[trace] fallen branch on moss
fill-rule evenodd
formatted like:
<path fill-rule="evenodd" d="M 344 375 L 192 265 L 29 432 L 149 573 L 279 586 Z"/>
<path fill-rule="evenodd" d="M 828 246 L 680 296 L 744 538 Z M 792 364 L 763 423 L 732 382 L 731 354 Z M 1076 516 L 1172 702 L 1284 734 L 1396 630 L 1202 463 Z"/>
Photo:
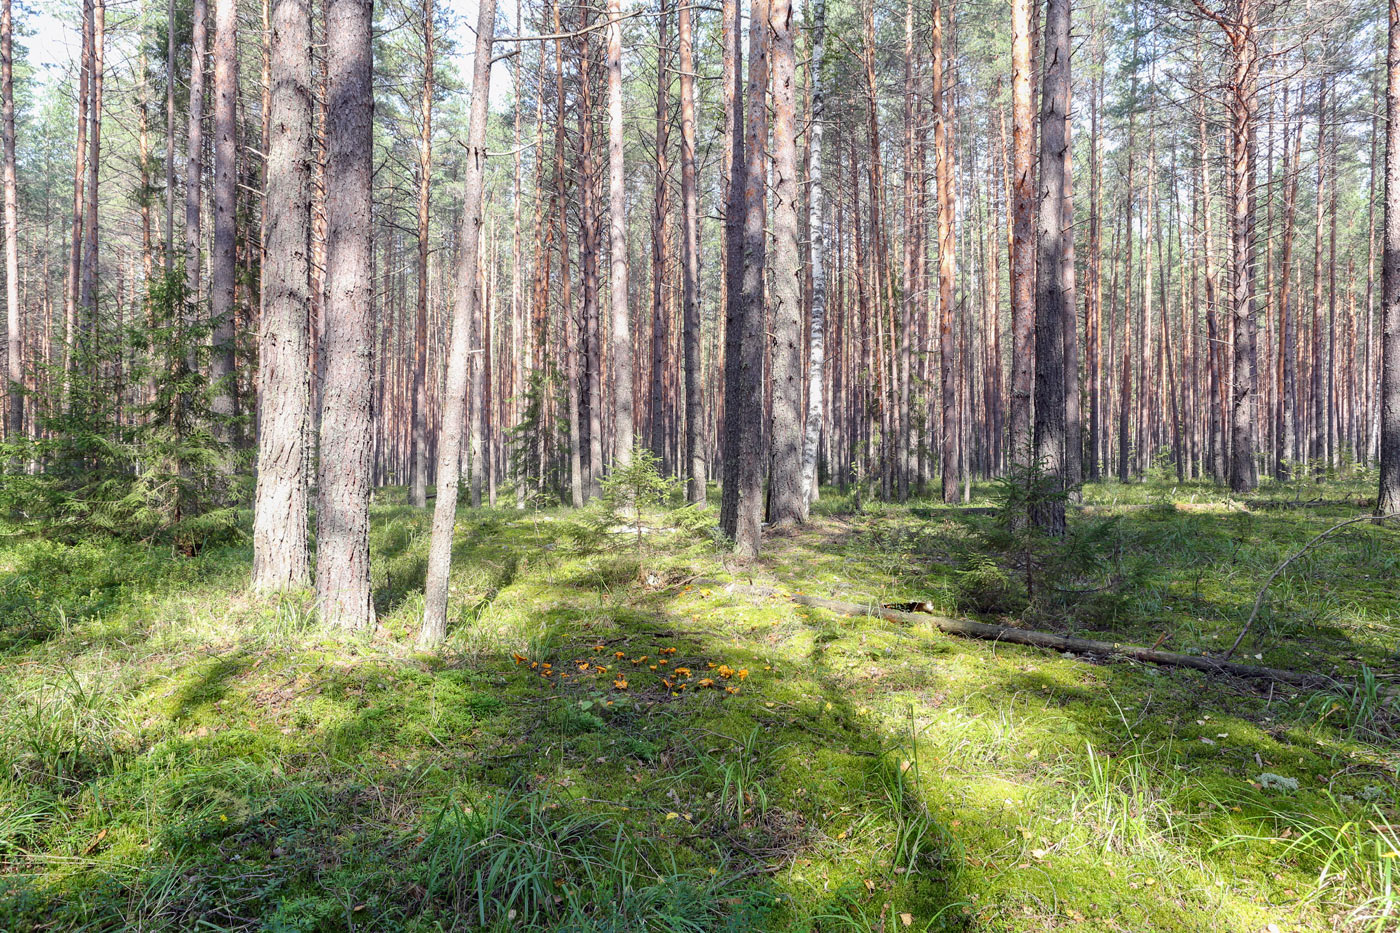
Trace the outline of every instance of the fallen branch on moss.
<path fill-rule="evenodd" d="M 1187 655 L 1150 648 L 1061 635 L 1041 631 L 1022 629 L 942 616 L 927 611 L 911 612 L 876 604 L 858 604 L 802 594 L 788 594 L 787 598 L 798 604 L 850 616 L 872 616 L 907 624 L 927 623 L 947 634 L 984 640 L 999 641 L 1108 658 L 1119 657 L 1165 666 L 1184 667 L 1210 673 L 1222 673 L 1241 678 L 1269 680 L 1304 687 L 1319 687 L 1333 682 L 1329 677 L 1267 667 L 1235 663 L 1208 656 Z M 695 581 L 721 586 L 730 591 L 776 597 L 786 595 L 771 586 L 746 586 L 742 584 L 721 584 L 716 581 Z"/>
<path fill-rule="evenodd" d="M 1363 515 L 1340 521 L 1314 537 L 1281 563 L 1277 565 L 1258 592 L 1249 616 L 1230 648 L 1223 657 L 1228 660 L 1238 648 L 1251 629 L 1260 610 L 1267 592 L 1274 581 L 1291 563 L 1304 555 L 1321 542 L 1342 528 L 1362 522 L 1380 522 L 1400 517 L 1400 512 L 1393 512 L 1381 515 Z"/>

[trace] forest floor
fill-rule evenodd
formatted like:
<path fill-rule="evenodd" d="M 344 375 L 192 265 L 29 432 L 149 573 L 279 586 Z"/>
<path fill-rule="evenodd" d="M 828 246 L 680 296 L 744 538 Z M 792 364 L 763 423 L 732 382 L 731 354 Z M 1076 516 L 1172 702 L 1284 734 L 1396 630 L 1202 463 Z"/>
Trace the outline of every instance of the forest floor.
<path fill-rule="evenodd" d="M 1089 486 L 1063 554 L 1046 557 L 1029 607 L 1015 556 L 1000 549 L 996 515 L 919 500 L 897 507 L 828 494 L 805 529 L 766 541 L 762 559 L 742 568 L 726 558 L 692 511 L 647 513 L 640 554 L 633 532 L 598 538 L 567 510 L 462 509 L 458 526 L 449 643 L 435 656 L 415 651 L 430 516 L 402 504 L 402 490 L 380 491 L 371 529 L 379 629 L 353 638 L 316 628 L 307 594 L 265 601 L 246 592 L 250 546 L 209 547 L 194 559 L 130 542 L 68 541 L 10 526 L 0 546 L 0 930 L 673 930 L 1264 931 L 1395 930 L 1400 922 L 1400 708 L 1400 530 L 1361 523 L 1340 530 L 1281 574 L 1237 660 L 1330 675 L 1335 685 L 1314 690 L 945 636 L 933 627 L 805 609 L 781 597 L 795 591 L 857 602 L 919 600 L 946 614 L 1194 653 L 1228 647 L 1271 569 L 1374 492 L 1369 477 L 1270 488 L 1248 501 L 1160 477 L 1144 484 Z"/>

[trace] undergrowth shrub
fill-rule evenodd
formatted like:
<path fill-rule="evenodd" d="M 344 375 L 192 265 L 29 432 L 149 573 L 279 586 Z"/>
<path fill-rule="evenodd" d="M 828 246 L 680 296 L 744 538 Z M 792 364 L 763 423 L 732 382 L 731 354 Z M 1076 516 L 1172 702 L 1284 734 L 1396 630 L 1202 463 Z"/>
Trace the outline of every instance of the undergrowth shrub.
<path fill-rule="evenodd" d="M 96 683 L 85 680 L 66 667 L 59 677 L 15 696 L 0 719 L 0 748 L 12 779 L 56 793 L 72 793 L 88 781 L 109 771 L 129 744 L 130 734 L 116 698 Z"/>
<path fill-rule="evenodd" d="M 973 557 L 969 566 L 956 572 L 954 599 L 958 609 L 983 614 L 1011 614 L 1024 607 L 1026 598 L 1024 588 L 1018 581 L 1014 581 L 1003 566 L 993 558 L 982 556 Z"/>
<path fill-rule="evenodd" d="M 213 389 L 190 363 L 206 351 L 209 324 L 191 325 L 182 319 L 187 300 L 183 272 L 177 269 L 149 284 L 145 322 L 127 326 L 116 339 L 95 345 L 79 341 L 70 370 L 54 367 L 48 377 L 64 391 L 36 394 L 37 438 L 22 438 L 0 445 L 0 461 L 25 467 L 9 470 L 0 488 L 0 509 L 20 521 L 43 527 L 47 535 L 72 538 L 95 535 L 172 544 L 186 554 L 240 537 L 239 504 L 251 498 L 251 479 L 238 477 L 237 456 L 229 440 L 241 425 L 233 418 L 216 419 L 209 403 Z M 126 385 L 153 384 L 154 398 L 113 385 L 109 372 L 122 372 L 126 360 Z"/>

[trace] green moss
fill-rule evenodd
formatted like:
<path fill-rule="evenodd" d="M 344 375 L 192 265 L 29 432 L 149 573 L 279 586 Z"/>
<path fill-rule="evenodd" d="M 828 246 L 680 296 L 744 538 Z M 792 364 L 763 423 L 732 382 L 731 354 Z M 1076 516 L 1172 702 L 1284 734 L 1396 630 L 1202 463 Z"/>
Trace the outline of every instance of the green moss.
<path fill-rule="evenodd" d="M 246 595 L 247 548 L 211 550 L 192 560 L 133 545 L 8 537 L 0 548 L 0 760 L 0 929 L 105 929 L 432 930 L 466 922 L 489 929 L 652 929 L 729 930 L 905 929 L 1012 931 L 1056 928 L 1181 930 L 1342 929 L 1393 909 L 1397 710 L 1372 672 L 1394 669 L 1400 608 L 1388 583 L 1400 569 L 1395 531 L 1361 523 L 1336 536 L 1278 578 L 1243 653 L 1266 664 L 1333 673 L 1337 688 L 1307 692 L 947 637 L 931 626 L 835 615 L 707 581 L 735 579 L 699 522 L 649 535 L 644 569 L 629 548 L 576 554 L 557 533 L 569 512 L 464 511 L 458 525 L 449 649 L 437 658 L 414 653 L 428 518 L 388 490 L 373 513 L 374 588 L 383 629 L 373 637 L 344 637 L 318 629 L 305 593 L 264 602 Z M 895 507 L 824 496 L 806 530 L 777 540 L 736 582 L 856 601 L 926 600 L 937 610 L 1196 652 L 1229 644 L 1271 569 L 1346 510 L 1274 508 L 1296 491 L 1266 488 L 1250 513 L 1203 484 L 1089 486 L 1059 578 L 1027 606 L 1013 567 L 986 546 L 985 517 L 922 500 Z M 534 906 L 512 901 L 507 879 L 540 878 Z M 1298 779 L 1292 795 L 1254 786 L 1263 770 Z M 1356 492 L 1339 480 L 1328 499 Z"/>

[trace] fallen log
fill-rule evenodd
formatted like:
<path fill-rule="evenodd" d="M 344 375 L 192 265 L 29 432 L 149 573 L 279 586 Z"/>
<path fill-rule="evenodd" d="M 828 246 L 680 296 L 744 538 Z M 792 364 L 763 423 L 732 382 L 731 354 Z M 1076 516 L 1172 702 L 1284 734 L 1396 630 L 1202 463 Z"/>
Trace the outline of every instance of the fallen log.
<path fill-rule="evenodd" d="M 943 616 L 927 612 L 908 612 L 871 603 L 863 605 L 803 594 L 791 594 L 786 597 L 798 604 L 850 616 L 872 616 L 906 624 L 927 623 L 947 634 L 984 640 L 1008 642 L 1053 650 L 1106 657 L 1120 657 L 1158 665 L 1180 667 L 1250 679 L 1259 679 L 1291 684 L 1302 687 L 1317 687 L 1331 683 L 1333 678 L 1261 666 L 1241 664 L 1203 655 L 1187 655 L 1144 647 L 1061 635 L 1040 631 L 1015 628 Z M 736 584 L 721 584 L 730 592 L 747 592 L 762 596 L 782 596 L 774 587 Z"/>
<path fill-rule="evenodd" d="M 924 613 L 913 613 L 872 604 L 866 606 L 802 594 L 789 597 L 796 603 L 852 616 L 870 615 L 908 624 L 927 622 L 944 633 L 985 640 L 1001 641 L 1063 651 L 1109 657 L 1118 656 L 1153 664 L 1189 668 L 1211 673 L 1224 673 L 1243 678 L 1270 680 L 1304 686 L 1316 686 L 1329 682 L 1330 678 L 1273 668 L 1235 663 L 1207 656 L 1187 655 L 1139 646 L 1059 635 L 1042 631 L 1021 629 Z"/>

